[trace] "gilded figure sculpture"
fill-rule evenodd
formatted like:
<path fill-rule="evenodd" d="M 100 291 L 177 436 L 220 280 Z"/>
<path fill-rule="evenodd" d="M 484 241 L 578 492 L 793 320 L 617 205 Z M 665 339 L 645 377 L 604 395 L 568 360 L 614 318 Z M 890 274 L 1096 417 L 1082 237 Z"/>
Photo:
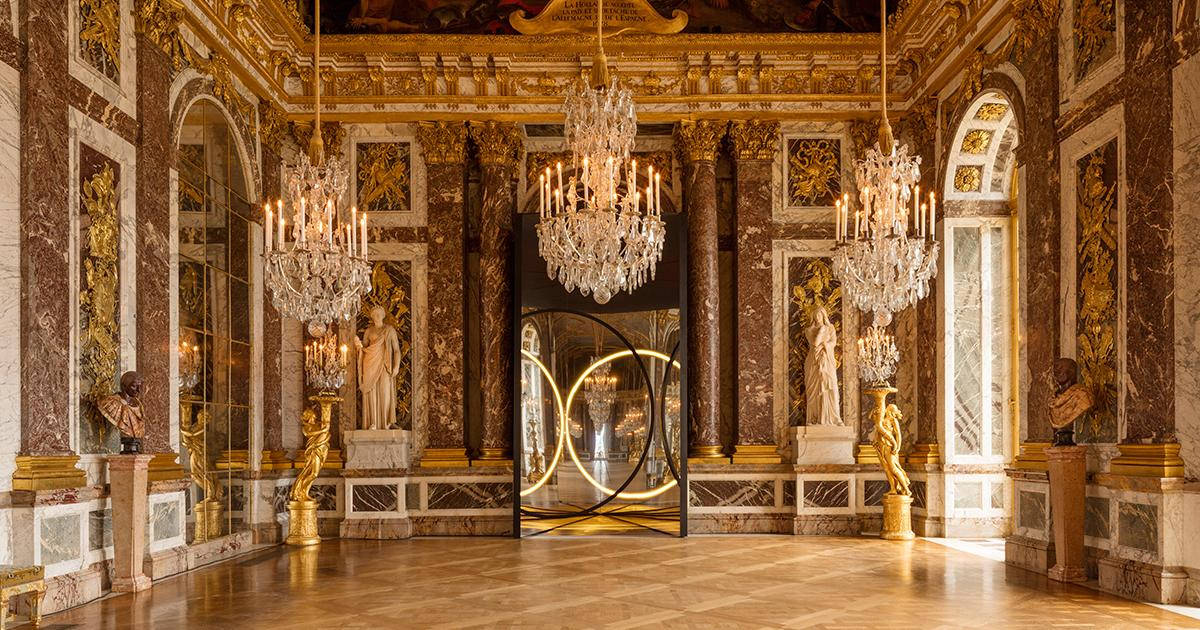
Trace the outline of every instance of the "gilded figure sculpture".
<path fill-rule="evenodd" d="M 1055 361 L 1053 369 L 1056 386 L 1056 393 L 1050 404 L 1050 425 L 1055 429 L 1053 446 L 1074 446 L 1074 424 L 1081 416 L 1091 409 L 1094 403 L 1094 396 L 1087 387 L 1077 382 L 1077 365 L 1074 360 L 1067 358 L 1060 358 Z"/>
<path fill-rule="evenodd" d="M 143 384 L 141 376 L 135 371 L 127 371 L 120 377 L 120 392 L 101 398 L 96 404 L 101 415 L 121 433 L 121 454 L 135 454 L 141 452 L 141 440 L 144 436 L 144 419 L 140 400 Z"/>
<path fill-rule="evenodd" d="M 900 462 L 902 439 L 902 431 L 901 424 L 902 414 L 896 404 L 888 404 L 884 407 L 881 400 L 874 409 L 875 419 L 875 438 L 873 443 L 877 451 L 881 466 L 889 484 L 889 494 L 905 496 L 911 496 L 910 481 Z M 889 388 L 884 390 L 871 390 L 867 393 L 882 391 L 884 399 L 893 389 Z"/>
<path fill-rule="evenodd" d="M 191 400 L 182 400 L 180 404 L 180 437 L 182 445 L 188 451 L 189 465 L 188 476 L 201 489 L 204 498 L 193 505 L 194 521 L 193 542 L 201 542 L 221 536 L 223 486 L 208 471 L 208 465 L 205 455 L 205 449 L 208 414 L 203 408 L 193 414 Z"/>
<path fill-rule="evenodd" d="M 290 500 L 295 501 L 310 501 L 309 491 L 320 472 L 322 466 L 328 454 L 330 444 L 329 427 L 327 419 L 319 419 L 316 411 L 311 407 L 305 409 L 301 415 L 301 428 L 305 437 L 304 464 L 297 476 L 290 494 Z"/>

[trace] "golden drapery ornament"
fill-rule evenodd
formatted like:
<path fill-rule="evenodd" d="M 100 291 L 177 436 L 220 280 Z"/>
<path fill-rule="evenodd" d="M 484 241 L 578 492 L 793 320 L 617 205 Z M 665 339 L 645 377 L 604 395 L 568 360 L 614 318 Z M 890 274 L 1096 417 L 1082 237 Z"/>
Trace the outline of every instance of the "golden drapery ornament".
<path fill-rule="evenodd" d="M 887 396 L 898 391 L 891 387 L 877 387 L 864 390 L 875 402 L 872 412 L 875 429 L 873 444 L 877 452 L 881 466 L 889 484 L 889 494 L 905 496 L 911 496 L 910 481 L 900 462 L 902 443 L 902 415 L 897 405 L 887 403 Z"/>
<path fill-rule="evenodd" d="M 416 129 L 417 140 L 421 147 L 425 163 L 431 165 L 456 164 L 463 164 L 466 158 L 465 147 L 467 132 L 466 126 L 462 122 L 437 121 L 420 123 Z"/>
<path fill-rule="evenodd" d="M 94 67 L 110 79 L 115 80 L 119 79 L 120 63 L 120 19 L 119 0 L 78 0 L 79 31 L 78 35 L 81 55 Z"/>
<path fill-rule="evenodd" d="M 1076 424 L 1081 436 L 1088 441 L 1115 441 L 1116 418 L 1114 410 L 1118 392 L 1117 355 L 1117 334 L 1118 304 L 1116 264 L 1119 254 L 1116 217 L 1117 183 L 1115 179 L 1115 166 L 1107 161 L 1116 158 L 1115 139 L 1078 161 L 1076 250 L 1078 284 L 1076 338 L 1076 358 L 1079 364 L 1081 381 L 1095 396 L 1095 406 Z"/>
<path fill-rule="evenodd" d="M 814 138 L 812 139 L 792 139 L 788 141 L 788 177 L 789 205 L 798 206 L 831 206 L 841 194 L 841 166 L 840 143 L 837 139 Z"/>
<path fill-rule="evenodd" d="M 755 119 L 753 120 L 733 121 L 730 128 L 729 134 L 732 141 L 734 152 L 734 157 L 739 160 L 755 160 L 766 161 L 773 160 L 778 150 L 780 127 L 780 121 Z"/>
<path fill-rule="evenodd" d="M 961 151 L 969 154 L 980 155 L 985 153 L 990 146 L 993 135 L 992 131 L 984 130 L 971 130 L 964 137 L 961 146 Z"/>
<path fill-rule="evenodd" d="M 366 212 L 393 211 L 410 211 L 409 195 L 411 183 L 410 178 L 410 149 L 408 143 L 398 142 L 372 142 L 357 144 L 356 151 L 357 204 L 360 210 Z"/>
<path fill-rule="evenodd" d="M 112 392 L 118 369 L 120 333 L 118 320 L 119 286 L 119 220 L 115 182 L 116 176 L 111 164 L 106 162 L 103 169 L 81 185 L 81 202 L 88 224 L 82 264 L 84 277 L 79 297 L 79 305 L 81 390 L 88 403 L 86 409 L 103 442 L 108 423 L 96 412 L 95 403 Z"/>

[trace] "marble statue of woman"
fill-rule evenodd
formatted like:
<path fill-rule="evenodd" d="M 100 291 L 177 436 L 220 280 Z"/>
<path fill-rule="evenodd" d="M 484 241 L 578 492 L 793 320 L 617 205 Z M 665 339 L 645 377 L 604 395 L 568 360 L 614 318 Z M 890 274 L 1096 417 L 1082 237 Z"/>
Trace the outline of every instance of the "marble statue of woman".
<path fill-rule="evenodd" d="M 804 369 L 806 406 L 806 422 L 807 426 L 822 425 L 842 425 L 835 350 L 837 334 L 824 306 L 819 305 L 813 311 L 810 318 L 810 323 L 805 332 L 809 346 Z"/>
<path fill-rule="evenodd" d="M 396 424 L 395 398 L 396 394 L 395 381 L 400 366 L 401 352 L 396 330 L 383 322 L 387 312 L 377 305 L 369 312 L 371 323 L 363 334 L 364 339 L 355 336 L 357 352 L 358 386 L 362 403 L 362 429 L 389 429 Z"/>

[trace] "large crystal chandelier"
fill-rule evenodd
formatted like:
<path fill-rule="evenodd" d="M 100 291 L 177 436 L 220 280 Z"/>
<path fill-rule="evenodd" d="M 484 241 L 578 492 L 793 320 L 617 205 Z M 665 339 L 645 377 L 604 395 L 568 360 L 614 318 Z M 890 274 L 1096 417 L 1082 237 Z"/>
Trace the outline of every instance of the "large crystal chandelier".
<path fill-rule="evenodd" d="M 595 425 L 603 424 L 610 419 L 613 406 L 616 399 L 616 389 L 618 381 L 618 376 L 611 368 L 611 363 L 604 363 L 592 371 L 585 379 L 583 385 L 583 391 L 589 416 Z M 593 363 L 597 360 L 593 357 Z"/>
<path fill-rule="evenodd" d="M 909 156 L 907 145 L 900 146 L 894 139 L 887 115 L 887 67 L 886 10 L 881 10 L 882 21 L 881 54 L 881 119 L 879 141 L 856 166 L 858 205 L 851 218 L 850 197 L 846 195 L 836 203 L 835 231 L 837 244 L 833 256 L 833 273 L 841 284 L 843 295 L 861 311 L 874 314 L 874 326 L 884 326 L 891 322 L 892 314 L 914 304 L 928 294 L 930 281 L 935 276 L 939 245 L 933 238 L 936 221 L 936 198 L 931 192 L 927 203 L 920 200 L 920 156 Z"/>
<path fill-rule="evenodd" d="M 596 302 L 604 305 L 619 291 L 632 292 L 654 276 L 657 261 L 661 260 L 666 227 L 661 218 L 661 175 L 648 165 L 643 189 L 639 187 L 637 160 L 630 160 L 637 128 L 632 93 L 609 75 L 602 44 L 603 0 L 599 0 L 597 8 L 598 51 L 593 59 L 590 85 L 579 84 L 565 97 L 565 137 L 573 157 L 565 183 L 562 163 L 547 169 L 539 177 L 540 220 L 537 229 L 540 256 L 547 262 L 547 275 L 558 280 L 569 293 L 577 288 L 583 296 L 591 295 Z"/>
<path fill-rule="evenodd" d="M 272 292 L 273 303 L 282 315 L 307 323 L 311 336 L 323 337 L 332 322 L 338 319 L 347 320 L 358 312 L 361 296 L 371 289 L 370 268 L 367 258 L 367 216 L 353 208 L 348 212 L 340 209 L 339 203 L 347 188 L 348 178 L 347 171 L 338 159 L 325 157 L 320 122 L 320 19 L 315 17 L 314 73 L 315 112 L 313 130 L 307 154 L 301 155 L 297 164 L 286 169 L 285 199 L 278 200 L 273 210 L 269 202 L 265 208 L 266 222 L 265 239 L 266 281 Z M 290 233 L 287 229 L 285 213 L 292 214 Z M 314 15 L 320 16 L 320 1 L 316 0 Z"/>

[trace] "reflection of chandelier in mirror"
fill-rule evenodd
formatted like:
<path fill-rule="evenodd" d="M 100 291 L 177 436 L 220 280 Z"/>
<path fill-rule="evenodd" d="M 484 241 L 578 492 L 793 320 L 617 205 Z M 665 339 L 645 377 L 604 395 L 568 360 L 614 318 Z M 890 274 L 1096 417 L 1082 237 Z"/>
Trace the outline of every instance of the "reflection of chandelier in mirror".
<path fill-rule="evenodd" d="M 561 162 L 553 171 L 549 168 L 539 176 L 540 220 L 537 227 L 540 254 L 547 263 L 547 275 L 558 280 L 568 292 L 578 288 L 583 296 L 591 295 L 597 303 L 604 304 L 621 290 L 632 292 L 653 276 L 657 262 L 661 260 L 666 228 L 661 218 L 661 175 L 648 166 L 644 190 L 638 187 L 637 160 L 629 160 L 637 130 L 632 93 L 609 75 L 602 42 L 603 0 L 597 4 L 597 27 L 598 49 L 594 57 L 590 85 L 578 84 L 565 97 L 565 136 L 573 158 L 573 170 L 564 186 Z"/>
<path fill-rule="evenodd" d="M 202 366 L 200 357 L 199 346 L 182 341 L 179 346 L 179 373 L 178 380 L 181 393 L 190 394 L 192 389 L 198 384 Z"/>
<path fill-rule="evenodd" d="M 835 231 L 837 244 L 833 257 L 833 273 L 841 284 L 843 295 L 861 311 L 874 314 L 874 326 L 885 326 L 892 320 L 892 314 L 914 304 L 928 294 L 930 280 L 936 275 L 938 244 L 933 238 L 936 221 L 936 200 L 931 192 L 927 204 L 920 200 L 920 156 L 909 156 L 907 145 L 900 146 L 895 140 L 887 116 L 887 68 L 886 19 L 882 26 L 881 74 L 881 116 L 879 141 L 856 166 L 859 206 L 851 222 L 849 196 L 845 196 L 836 203 Z"/>
<path fill-rule="evenodd" d="M 356 209 L 339 213 L 338 203 L 347 190 L 348 173 L 338 159 L 325 157 L 320 124 L 320 19 L 315 26 L 314 72 L 315 116 L 308 154 L 302 153 L 297 164 L 286 169 L 287 209 L 292 214 L 291 245 L 287 241 L 284 200 L 279 200 L 274 210 L 266 204 L 264 242 L 266 265 L 266 283 L 272 290 L 273 303 L 282 315 L 308 324 L 310 335 L 322 337 L 331 323 L 339 318 L 347 320 L 358 312 L 361 296 L 371 289 L 370 267 L 367 261 L 367 234 L 366 213 L 359 217 Z M 318 15 L 321 3 L 317 0 L 316 10 Z M 273 217 L 278 212 L 277 226 Z"/>
<path fill-rule="evenodd" d="M 594 424 L 599 426 L 608 422 L 611 416 L 613 404 L 616 398 L 616 389 L 618 381 L 618 376 L 611 368 L 611 364 L 605 363 L 591 372 L 584 380 L 583 389 L 588 415 Z"/>

